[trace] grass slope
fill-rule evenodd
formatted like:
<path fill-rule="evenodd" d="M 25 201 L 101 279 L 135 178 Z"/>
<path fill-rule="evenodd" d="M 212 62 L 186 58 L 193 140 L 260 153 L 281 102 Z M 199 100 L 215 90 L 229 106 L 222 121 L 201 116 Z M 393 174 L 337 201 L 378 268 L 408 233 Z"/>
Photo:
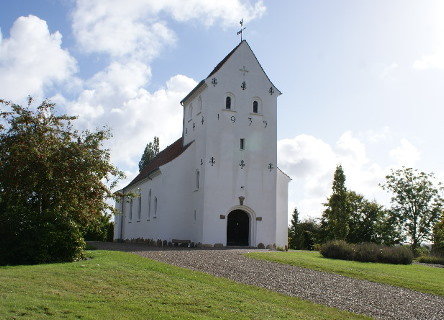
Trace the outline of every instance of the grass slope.
<path fill-rule="evenodd" d="M 288 252 L 277 252 L 249 253 L 247 256 L 258 259 L 262 259 L 326 272 L 333 273 L 360 279 L 365 279 L 370 281 L 388 284 L 406 288 L 426 293 L 444 296 L 444 268 L 438 268 L 414 264 L 410 265 L 399 265 L 376 263 L 368 263 L 324 258 L 319 252 L 311 251 L 290 251 Z"/>
<path fill-rule="evenodd" d="M 214 318 L 231 319 L 364 319 L 365 317 L 278 294 L 270 291 L 197 272 L 172 266 L 127 253 L 106 251 L 90 251 L 91 260 L 72 263 L 29 266 L 0 267 L 0 319 L 209 319 Z"/>

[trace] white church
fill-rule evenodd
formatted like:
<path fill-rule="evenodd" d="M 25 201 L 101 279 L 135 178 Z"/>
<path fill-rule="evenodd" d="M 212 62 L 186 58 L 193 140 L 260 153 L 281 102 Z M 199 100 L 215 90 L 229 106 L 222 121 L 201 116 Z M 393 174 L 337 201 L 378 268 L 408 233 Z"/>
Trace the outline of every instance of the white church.
<path fill-rule="evenodd" d="M 123 197 L 116 205 L 119 213 L 115 218 L 115 240 L 126 241 L 152 239 L 160 244 L 194 243 L 198 246 L 278 246 L 285 247 L 288 242 L 288 184 L 291 179 L 277 167 L 277 98 L 281 93 L 270 81 L 247 42 L 243 40 L 215 67 L 213 71 L 192 90 L 180 103 L 183 108 L 183 124 L 182 137 L 162 151 L 142 169 L 138 176 L 120 191 L 124 194 L 135 193 L 136 197 Z"/>

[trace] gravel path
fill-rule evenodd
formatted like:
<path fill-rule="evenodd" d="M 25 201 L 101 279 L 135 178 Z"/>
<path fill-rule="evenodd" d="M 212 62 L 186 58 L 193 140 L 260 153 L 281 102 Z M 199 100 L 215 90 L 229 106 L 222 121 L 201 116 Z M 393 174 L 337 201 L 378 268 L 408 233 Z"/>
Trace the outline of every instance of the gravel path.
<path fill-rule="evenodd" d="M 94 243 L 93 245 L 100 249 L 132 252 L 141 256 L 182 267 L 205 272 L 220 277 L 224 277 L 239 282 L 262 287 L 288 295 L 297 297 L 344 310 L 367 315 L 381 319 L 444 319 L 444 298 L 401 288 L 307 269 L 244 257 L 242 254 L 251 251 L 266 251 L 268 250 L 245 249 L 208 250 L 200 249 L 164 249 L 149 247 L 141 244 L 111 243 Z"/>

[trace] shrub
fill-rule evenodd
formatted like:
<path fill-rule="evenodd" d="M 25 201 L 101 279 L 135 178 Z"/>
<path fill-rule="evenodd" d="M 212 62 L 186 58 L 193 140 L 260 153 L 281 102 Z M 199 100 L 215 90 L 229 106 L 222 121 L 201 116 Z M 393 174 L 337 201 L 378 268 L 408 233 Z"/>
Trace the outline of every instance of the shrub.
<path fill-rule="evenodd" d="M 384 263 L 397 264 L 411 264 L 413 260 L 413 255 L 412 251 L 408 248 L 403 246 L 389 247 L 385 246 L 381 246 L 380 254 L 379 254 L 378 258 L 378 262 Z"/>
<path fill-rule="evenodd" d="M 419 262 L 424 263 L 435 264 L 439 264 L 444 265 L 444 257 L 430 256 L 421 256 L 416 260 Z"/>
<path fill-rule="evenodd" d="M 379 245 L 372 243 L 350 244 L 340 240 L 333 240 L 321 246 L 320 252 L 324 257 L 329 258 L 358 261 L 363 262 L 373 262 L 397 264 L 410 264 L 413 259 L 412 251 L 405 247 L 390 247 L 382 245 Z"/>
<path fill-rule="evenodd" d="M 334 240 L 329 242 L 328 242 L 321 246 L 320 251 L 320 252 L 324 257 L 328 258 L 348 260 L 353 260 L 354 254 L 353 245 L 349 244 L 342 240 Z"/>
<path fill-rule="evenodd" d="M 353 261 L 354 260 L 364 262 L 378 262 L 381 251 L 383 250 L 381 246 L 374 243 L 370 243 L 366 242 L 368 243 L 363 243 L 356 245 L 354 245 L 355 249 L 355 253 Z"/>

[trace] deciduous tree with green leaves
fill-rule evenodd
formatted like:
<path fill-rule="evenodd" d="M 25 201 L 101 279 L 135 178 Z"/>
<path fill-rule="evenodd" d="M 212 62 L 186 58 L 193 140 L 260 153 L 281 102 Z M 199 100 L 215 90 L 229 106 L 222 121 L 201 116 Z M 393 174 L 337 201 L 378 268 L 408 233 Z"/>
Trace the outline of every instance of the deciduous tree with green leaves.
<path fill-rule="evenodd" d="M 105 129 L 94 132 L 86 131 L 80 132 L 74 128 L 72 123 L 77 117 L 56 114 L 55 104 L 45 100 L 36 108 L 32 106 L 32 99 L 28 98 L 28 106 L 25 107 L 0 99 L 0 264 L 27 264 L 63 261 L 70 261 L 81 258 L 84 247 L 83 235 L 90 225 L 102 219 L 104 214 L 115 210 L 105 199 L 115 198 L 111 190 L 123 173 L 111 164 L 109 150 L 102 148 L 103 142 L 110 137 L 110 131 Z"/>
<path fill-rule="evenodd" d="M 149 142 L 145 148 L 144 152 L 139 163 L 139 171 L 141 171 L 145 165 L 146 166 L 159 152 L 159 138 L 155 136 L 153 140 L 153 142 Z"/>
<path fill-rule="evenodd" d="M 433 173 L 428 174 L 415 169 L 403 167 L 403 169 L 391 170 L 391 174 L 386 176 L 386 183 L 380 186 L 386 191 L 392 193 L 390 214 L 402 233 L 402 240 L 410 242 L 413 250 L 417 249 L 424 240 L 431 240 L 433 228 L 440 218 L 443 209 L 444 201 L 442 195 L 443 188 L 441 183 L 435 181 Z"/>

